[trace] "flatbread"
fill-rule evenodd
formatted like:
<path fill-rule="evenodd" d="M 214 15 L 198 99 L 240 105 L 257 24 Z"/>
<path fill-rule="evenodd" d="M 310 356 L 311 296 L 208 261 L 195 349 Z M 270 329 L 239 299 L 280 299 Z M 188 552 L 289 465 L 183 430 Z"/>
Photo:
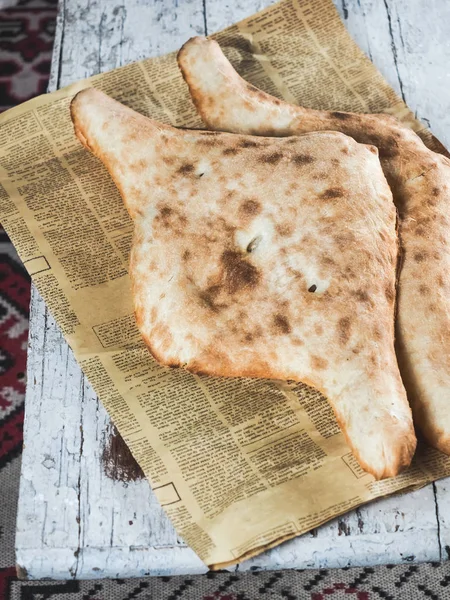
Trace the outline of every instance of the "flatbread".
<path fill-rule="evenodd" d="M 450 169 L 449 159 L 429 150 L 417 135 L 391 116 L 320 111 L 290 105 L 261 91 L 244 81 L 235 71 L 215 41 L 194 37 L 181 49 L 178 60 L 193 100 L 203 120 L 211 129 L 241 133 L 285 136 L 325 130 L 340 131 L 360 142 L 377 146 L 383 170 L 391 189 L 400 217 L 399 230 L 403 259 L 399 282 L 396 336 L 398 359 L 403 380 L 412 406 L 415 423 L 429 443 L 445 453 L 450 454 Z"/>
<path fill-rule="evenodd" d="M 180 130 L 147 119 L 92 88 L 79 93 L 70 105 L 77 138 L 106 165 L 121 193 L 135 226 L 130 267 L 137 323 L 153 356 L 161 363 L 215 376 L 254 377 L 301 381 L 320 389 L 330 402 L 348 442 L 361 465 L 379 478 L 395 475 L 410 463 L 416 444 L 411 415 L 397 365 L 394 349 L 395 272 L 397 259 L 396 216 L 392 196 L 382 172 L 375 148 L 363 145 L 340 133 L 318 133 L 283 139 Z"/>

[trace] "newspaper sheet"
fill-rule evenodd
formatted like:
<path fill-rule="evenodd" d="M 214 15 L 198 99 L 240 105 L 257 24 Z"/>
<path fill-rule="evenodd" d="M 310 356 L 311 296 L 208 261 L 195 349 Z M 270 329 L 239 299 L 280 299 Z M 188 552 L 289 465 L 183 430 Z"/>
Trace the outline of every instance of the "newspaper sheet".
<path fill-rule="evenodd" d="M 0 219 L 90 381 L 150 482 L 154 491 L 181 536 L 212 569 L 248 558 L 372 499 L 413 487 L 450 474 L 450 458 L 421 445 L 410 469 L 400 476 L 380 483 L 361 470 L 346 444 L 330 408 L 321 394 L 305 385 L 271 381 L 210 378 L 158 366 L 147 350 L 135 325 L 127 266 L 133 227 L 114 184 L 101 163 L 83 148 L 74 136 L 68 104 L 78 90 L 92 85 L 147 116 L 178 126 L 202 127 L 178 69 L 175 54 L 136 63 L 91 78 L 26 103 L 0 116 Z M 215 35 L 232 63 L 246 80 L 272 94 L 307 107 L 362 112 L 386 112 L 394 114 L 414 128 L 433 149 L 446 151 L 420 124 L 349 37 L 330 0 L 285 0 Z"/>

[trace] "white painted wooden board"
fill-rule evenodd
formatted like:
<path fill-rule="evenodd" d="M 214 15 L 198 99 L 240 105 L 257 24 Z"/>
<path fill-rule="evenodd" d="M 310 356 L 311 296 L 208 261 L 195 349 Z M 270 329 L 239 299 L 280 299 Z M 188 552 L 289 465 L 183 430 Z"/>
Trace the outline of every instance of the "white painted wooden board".
<path fill-rule="evenodd" d="M 178 538 L 145 480 L 126 484 L 107 478 L 101 466 L 101 457 L 110 426 L 109 419 L 83 375 L 38 293 L 32 292 L 24 450 L 16 543 L 17 563 L 30 578 L 84 578 L 140 576 L 146 574 L 200 573 L 207 570 L 195 554 Z M 88 76 L 146 57 L 175 50 L 192 35 L 215 32 L 272 3 L 267 0 L 151 0 L 61 0 L 50 86 L 52 90 Z M 415 492 L 375 502 L 233 568 L 301 568 L 434 561 L 450 557 L 450 483 L 447 479 Z M 335 0 L 336 6 L 353 37 L 414 111 L 448 147 L 450 143 L 450 38 L 446 27 L 450 20 L 450 3 L 438 0 Z"/>

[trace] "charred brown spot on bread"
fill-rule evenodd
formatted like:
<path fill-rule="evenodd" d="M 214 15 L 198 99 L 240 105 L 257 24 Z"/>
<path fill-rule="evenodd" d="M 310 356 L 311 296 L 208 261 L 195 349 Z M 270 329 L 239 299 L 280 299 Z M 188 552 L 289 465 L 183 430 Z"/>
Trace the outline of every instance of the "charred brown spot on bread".
<path fill-rule="evenodd" d="M 276 333 L 287 335 L 287 334 L 291 333 L 292 329 L 290 324 L 288 318 L 280 313 L 277 313 L 273 318 L 273 322 Z"/>
<path fill-rule="evenodd" d="M 159 215 L 156 216 L 155 221 L 156 221 L 160 220 L 161 221 L 164 228 L 170 228 L 172 225 L 172 219 L 173 211 L 170 207 L 166 206 L 165 206 L 161 208 Z"/>
<path fill-rule="evenodd" d="M 205 139 L 200 139 L 199 142 L 200 143 L 205 147 L 208 148 L 212 148 L 218 145 L 216 140 L 213 138 L 203 138 Z"/>
<path fill-rule="evenodd" d="M 336 245 L 340 250 L 344 250 L 350 246 L 354 241 L 354 235 L 348 231 L 349 232 L 340 233 L 333 235 L 333 239 Z M 350 275 L 353 271 L 350 265 L 346 266 L 346 270 Z M 372 257 L 369 252 L 367 258 L 369 262 Z"/>
<path fill-rule="evenodd" d="M 255 148 L 259 146 L 260 144 L 255 141 L 249 140 L 243 140 L 240 144 L 241 148 Z"/>
<path fill-rule="evenodd" d="M 291 223 L 287 223 L 277 224 L 275 228 L 277 233 L 281 236 L 284 237 L 288 237 L 292 235 L 295 229 L 295 225 Z"/>
<path fill-rule="evenodd" d="M 253 336 L 256 338 L 261 338 L 263 335 L 263 330 L 261 326 L 257 325 L 254 330 L 253 332 Z"/>
<path fill-rule="evenodd" d="M 432 190 L 432 195 L 436 197 L 437 196 L 440 194 L 440 188 L 438 187 L 434 187 Z"/>
<path fill-rule="evenodd" d="M 184 235 L 184 230 L 188 222 L 187 217 L 171 207 L 164 204 L 159 210 L 159 214 L 155 218 L 155 222 L 160 222 L 165 229 L 171 229 L 174 235 L 180 236 Z M 158 232 L 156 229 L 155 236 Z"/>
<path fill-rule="evenodd" d="M 335 187 L 331 188 L 329 188 L 322 193 L 321 197 L 325 199 L 330 199 L 342 197 L 345 195 L 345 190 L 341 188 Z"/>
<path fill-rule="evenodd" d="M 221 286 L 217 285 L 214 285 L 209 287 L 205 290 L 199 292 L 199 297 L 205 304 L 209 308 L 214 312 L 218 312 L 222 309 L 227 307 L 223 304 L 216 303 L 216 299 L 219 294 L 221 290 Z"/>
<path fill-rule="evenodd" d="M 298 165 L 303 165 L 310 164 L 316 160 L 311 155 L 305 154 L 298 154 L 294 156 L 293 155 L 292 162 L 293 162 Z"/>
<path fill-rule="evenodd" d="M 335 266 L 336 264 L 336 262 L 330 255 L 323 253 L 320 256 L 320 264 L 323 266 Z"/>
<path fill-rule="evenodd" d="M 337 326 L 338 334 L 339 341 L 341 345 L 346 345 L 350 339 L 351 327 L 351 319 L 348 317 L 343 317 L 339 319 Z"/>
<path fill-rule="evenodd" d="M 428 253 L 424 251 L 420 251 L 422 252 L 417 252 L 414 254 L 414 258 L 415 262 L 422 262 L 428 258 Z"/>
<path fill-rule="evenodd" d="M 352 296 L 353 294 L 359 302 L 369 303 L 370 302 L 370 298 L 368 294 L 365 290 L 359 289 L 357 290 L 352 292 Z"/>
<path fill-rule="evenodd" d="M 337 112 L 332 112 L 331 115 L 333 117 L 340 120 L 344 120 L 351 119 L 352 117 L 352 115 L 348 113 L 336 111 Z"/>
<path fill-rule="evenodd" d="M 420 225 L 415 228 L 415 233 L 420 237 L 425 237 L 427 236 L 427 232 L 425 228 L 424 227 Z"/>
<path fill-rule="evenodd" d="M 236 191 L 234 190 L 230 190 L 225 193 L 225 200 L 228 201 L 232 200 L 232 198 L 236 195 Z"/>
<path fill-rule="evenodd" d="M 260 280 L 260 272 L 255 266 L 246 260 L 241 253 L 233 250 L 225 250 L 221 256 L 221 260 L 225 273 L 225 288 L 229 294 L 234 294 L 246 288 L 253 288 L 257 286 Z"/>
<path fill-rule="evenodd" d="M 260 213 L 262 209 L 261 205 L 258 200 L 252 198 L 244 200 L 240 206 L 240 210 L 244 215 L 249 216 L 255 216 Z"/>
<path fill-rule="evenodd" d="M 437 251 L 433 251 L 432 255 L 435 260 L 440 260 L 441 256 L 441 254 Z"/>
<path fill-rule="evenodd" d="M 312 355 L 311 358 L 311 367 L 315 370 L 322 370 L 328 367 L 328 361 L 321 357 L 316 355 Z"/>
<path fill-rule="evenodd" d="M 378 147 L 379 151 L 379 156 L 382 158 L 392 158 L 398 155 L 399 152 L 398 147 L 398 142 L 393 135 L 385 139 L 382 135 L 372 134 L 371 136 L 373 144 Z"/>
<path fill-rule="evenodd" d="M 331 162 L 334 166 L 338 166 L 340 163 L 339 159 L 335 158 L 333 158 L 332 157 Z"/>
<path fill-rule="evenodd" d="M 348 279 L 356 279 L 357 277 L 357 276 L 354 270 L 349 266 L 347 266 L 345 270 L 345 274 Z"/>
<path fill-rule="evenodd" d="M 235 155 L 239 152 L 239 148 L 235 146 L 236 147 L 231 147 L 224 149 L 223 154 L 223 155 L 227 156 L 231 156 Z"/>
<path fill-rule="evenodd" d="M 385 287 L 385 296 L 389 303 L 393 302 L 395 298 L 395 289 L 393 284 L 392 283 L 388 283 Z"/>
<path fill-rule="evenodd" d="M 262 334 L 262 330 L 258 325 L 254 330 L 245 332 L 244 336 L 244 340 L 247 342 L 252 342 L 262 337 L 263 333 Z"/>
<path fill-rule="evenodd" d="M 266 155 L 262 155 L 260 160 L 265 163 L 272 164 L 277 164 L 283 157 L 283 153 L 274 152 Z"/>
<path fill-rule="evenodd" d="M 191 255 L 191 254 L 190 250 L 186 249 L 183 253 L 182 257 L 183 261 L 188 261 L 190 259 Z"/>
<path fill-rule="evenodd" d="M 184 175 L 186 175 L 192 173 L 194 170 L 194 165 L 189 163 L 184 163 L 186 164 L 181 165 L 177 172 L 178 173 Z"/>
<path fill-rule="evenodd" d="M 369 145 L 368 147 L 369 151 L 373 153 L 374 154 L 378 154 L 378 151 L 376 147 L 372 145 Z"/>
<path fill-rule="evenodd" d="M 417 225 L 426 227 L 430 225 L 431 221 L 436 220 L 437 216 L 438 215 L 435 214 L 431 215 L 417 219 L 416 224 L 417 222 Z"/>
<path fill-rule="evenodd" d="M 348 148 L 346 147 L 342 147 L 340 151 L 341 151 L 341 153 L 348 155 L 350 152 Z"/>
<path fill-rule="evenodd" d="M 382 338 L 382 332 L 380 328 L 381 327 L 375 326 L 373 330 L 373 337 L 376 341 L 380 341 Z"/>
<path fill-rule="evenodd" d="M 441 276 L 443 275 L 439 275 L 437 279 L 437 282 L 440 287 L 444 287 L 445 286 L 445 282 L 443 277 Z"/>
<path fill-rule="evenodd" d="M 164 206 L 160 209 L 160 213 L 163 218 L 169 217 L 173 212 L 173 209 L 169 206 Z"/>
<path fill-rule="evenodd" d="M 430 289 L 427 285 L 421 284 L 419 287 L 419 293 L 423 296 L 425 296 L 429 294 L 430 293 Z"/>
<path fill-rule="evenodd" d="M 324 172 L 317 172 L 312 175 L 312 179 L 320 181 L 322 180 L 326 180 L 328 178 L 328 174 Z"/>

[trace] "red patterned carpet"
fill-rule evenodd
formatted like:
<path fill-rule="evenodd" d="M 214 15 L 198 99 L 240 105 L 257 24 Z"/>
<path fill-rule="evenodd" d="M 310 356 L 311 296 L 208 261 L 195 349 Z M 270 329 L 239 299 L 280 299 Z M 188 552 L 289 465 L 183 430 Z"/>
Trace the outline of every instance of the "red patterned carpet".
<path fill-rule="evenodd" d="M 7 581 L 15 576 L 14 561 L 14 533 L 20 462 L 22 447 L 22 430 L 24 411 L 26 356 L 28 329 L 28 309 L 30 293 L 30 283 L 29 278 L 4 231 L 0 228 L 0 600 L 8 597 L 6 591 Z"/>
<path fill-rule="evenodd" d="M 140 600 L 356 600 L 381 600 L 411 599 L 450 600 L 450 563 L 428 565 L 305 571 L 209 573 L 203 576 L 161 577 L 139 579 L 95 581 L 19 581 L 15 575 L 14 538 L 22 440 L 30 284 L 29 279 L 4 231 L 0 227 L 0 600 Z M 0 111 L 45 91 L 49 73 L 56 12 L 56 0 L 21 0 L 15 8 L 0 10 Z M 165 0 L 145 0 L 157 4 Z"/>
<path fill-rule="evenodd" d="M 0 372 L 1 376 L 0 399 L 0 470 L 21 453 L 22 443 L 23 407 L 25 388 L 26 350 L 27 346 L 28 324 L 28 309 L 30 293 L 30 286 L 29 277 L 19 260 L 4 230 L 0 228 Z"/>
<path fill-rule="evenodd" d="M 0 10 L 0 112 L 41 93 L 45 93 L 49 75 L 57 6 L 57 0 L 20 0 L 16 7 Z"/>

